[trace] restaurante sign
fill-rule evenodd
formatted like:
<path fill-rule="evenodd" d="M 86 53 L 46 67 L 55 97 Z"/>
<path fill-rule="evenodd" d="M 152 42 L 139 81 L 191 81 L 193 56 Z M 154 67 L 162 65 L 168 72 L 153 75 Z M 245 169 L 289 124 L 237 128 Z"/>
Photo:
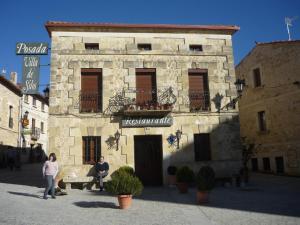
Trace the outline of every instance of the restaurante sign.
<path fill-rule="evenodd" d="M 128 117 L 123 119 L 122 120 L 122 127 L 167 127 L 172 125 L 173 123 L 173 119 L 172 117 L 154 118 L 143 118 L 145 117 L 139 118 L 134 118 Z"/>
<path fill-rule="evenodd" d="M 16 54 L 19 55 L 47 55 L 48 53 L 48 43 L 29 43 L 19 42 L 21 43 L 17 43 L 16 48 Z"/>

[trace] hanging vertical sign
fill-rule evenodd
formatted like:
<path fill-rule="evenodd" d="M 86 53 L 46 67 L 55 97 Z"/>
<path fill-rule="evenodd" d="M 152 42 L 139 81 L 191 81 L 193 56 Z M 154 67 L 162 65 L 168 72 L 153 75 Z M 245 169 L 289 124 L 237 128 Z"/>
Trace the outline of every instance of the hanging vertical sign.
<path fill-rule="evenodd" d="M 22 90 L 24 94 L 36 94 L 40 91 L 38 91 L 39 87 L 39 72 L 40 60 L 39 56 L 31 56 L 27 55 L 23 57 L 23 79 Z"/>
<path fill-rule="evenodd" d="M 48 53 L 48 43 L 29 43 L 21 42 L 16 44 L 16 55 L 24 55 L 23 58 L 23 72 L 22 79 L 23 77 L 22 86 L 22 90 L 24 94 L 38 94 L 39 92 L 39 77 L 40 61 L 40 57 L 35 55 L 47 55 Z"/>

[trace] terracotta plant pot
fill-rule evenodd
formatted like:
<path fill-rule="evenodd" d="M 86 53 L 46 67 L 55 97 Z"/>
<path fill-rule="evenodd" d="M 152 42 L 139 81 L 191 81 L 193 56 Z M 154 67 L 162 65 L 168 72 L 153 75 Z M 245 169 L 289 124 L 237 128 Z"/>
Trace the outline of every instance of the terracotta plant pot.
<path fill-rule="evenodd" d="M 199 204 L 208 203 L 209 199 L 209 192 L 205 191 L 197 191 L 197 201 Z"/>
<path fill-rule="evenodd" d="M 171 185 L 176 185 L 176 175 L 168 175 L 168 184 Z"/>
<path fill-rule="evenodd" d="M 126 209 L 130 207 L 132 202 L 132 195 L 118 195 L 118 200 L 120 208 L 121 209 Z"/>
<path fill-rule="evenodd" d="M 177 186 L 180 193 L 187 193 L 188 191 L 188 184 L 186 183 L 177 183 Z"/>

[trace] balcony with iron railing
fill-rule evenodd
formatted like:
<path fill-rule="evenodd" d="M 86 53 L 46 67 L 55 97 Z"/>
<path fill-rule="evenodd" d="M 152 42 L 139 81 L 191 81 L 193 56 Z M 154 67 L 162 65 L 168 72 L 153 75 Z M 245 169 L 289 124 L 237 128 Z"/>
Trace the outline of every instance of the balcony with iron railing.
<path fill-rule="evenodd" d="M 161 87 L 159 88 L 155 87 L 149 89 L 138 88 L 134 88 L 124 89 L 111 98 L 110 98 L 108 107 L 107 112 L 110 113 L 120 113 L 127 116 L 162 116 L 166 115 L 171 112 L 175 103 L 177 99 L 176 95 L 173 92 L 173 87 Z"/>
<path fill-rule="evenodd" d="M 166 115 L 174 110 L 174 106 L 177 100 L 177 97 L 174 92 L 172 87 L 164 87 L 156 88 L 157 87 L 147 90 L 139 88 L 127 88 L 115 93 L 109 100 L 107 108 L 103 110 L 103 114 L 116 114 L 130 116 L 162 116 Z M 180 96 L 183 100 L 182 104 L 186 106 L 186 110 L 193 112 L 204 112 L 210 110 L 210 95 L 208 91 L 199 91 L 189 90 L 185 96 Z M 102 96 L 97 92 L 80 92 L 80 113 L 97 113 L 102 112 Z"/>
<path fill-rule="evenodd" d="M 80 112 L 83 113 L 95 113 L 102 112 L 102 95 L 97 92 L 80 92 L 80 97 L 79 95 L 80 103 Z"/>
<path fill-rule="evenodd" d="M 189 106 L 190 112 L 194 112 L 209 111 L 210 109 L 210 95 L 208 91 L 202 91 L 204 92 L 191 90 L 190 89 L 188 99 L 189 97 Z"/>
<path fill-rule="evenodd" d="M 31 140 L 38 140 L 40 137 L 41 129 L 36 127 L 33 127 L 31 131 Z"/>

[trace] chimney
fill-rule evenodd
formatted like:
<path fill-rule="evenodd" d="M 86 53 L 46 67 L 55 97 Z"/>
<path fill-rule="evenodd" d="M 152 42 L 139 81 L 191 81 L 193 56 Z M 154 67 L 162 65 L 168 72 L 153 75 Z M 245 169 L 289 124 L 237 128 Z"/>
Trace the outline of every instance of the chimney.
<path fill-rule="evenodd" d="M 17 84 L 17 72 L 11 72 L 10 75 L 10 81 L 14 83 L 16 86 Z"/>

